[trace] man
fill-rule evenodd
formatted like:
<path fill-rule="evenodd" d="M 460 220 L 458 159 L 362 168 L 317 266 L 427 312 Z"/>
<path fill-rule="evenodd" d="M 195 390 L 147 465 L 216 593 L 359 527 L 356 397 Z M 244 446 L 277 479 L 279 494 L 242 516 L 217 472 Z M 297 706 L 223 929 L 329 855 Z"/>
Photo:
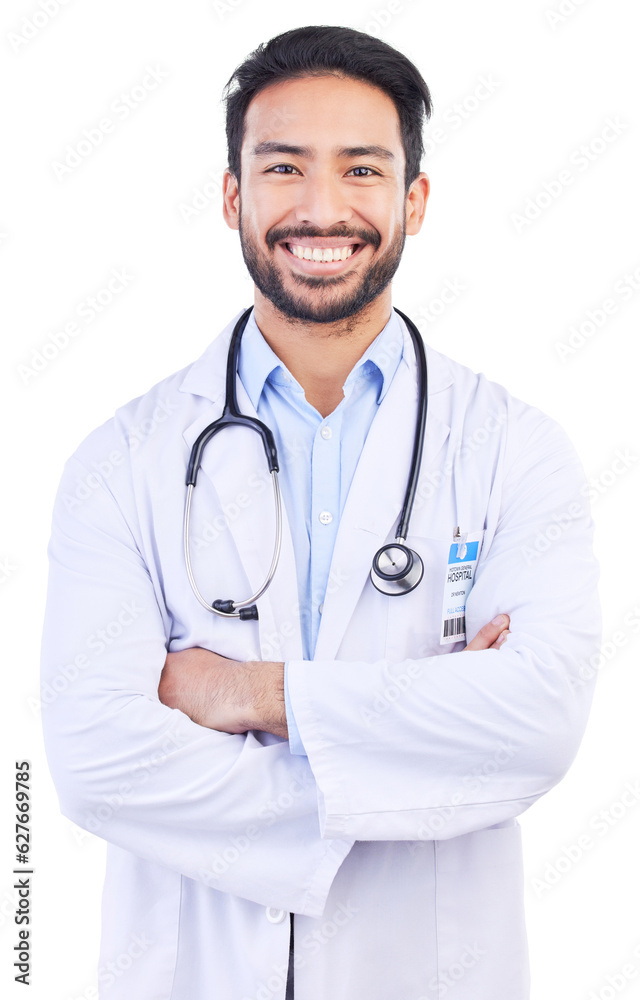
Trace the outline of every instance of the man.
<path fill-rule="evenodd" d="M 429 91 L 414 65 L 387 44 L 348 28 L 306 26 L 270 40 L 237 69 L 226 92 L 229 166 L 224 183 L 224 218 L 240 235 L 243 256 L 255 285 L 254 307 L 242 335 L 236 382 L 240 410 L 271 427 L 277 447 L 285 510 L 281 558 L 273 579 L 248 621 L 209 612 L 209 601 L 255 594 L 268 574 L 275 528 L 263 444 L 245 428 L 228 427 L 207 445 L 192 502 L 188 549 L 203 605 L 194 597 L 183 559 L 184 476 L 192 445 L 224 408 L 226 358 L 236 316 L 198 361 L 124 407 L 82 444 L 65 469 L 54 517 L 42 678 L 59 696 L 42 711 L 48 754 L 65 816 L 109 841 L 99 978 L 102 998 L 165 1000 L 336 1000 L 443 997 L 524 1000 L 529 994 L 518 815 L 560 780 L 577 754 L 593 692 L 579 671 L 598 641 L 597 575 L 582 470 L 565 435 L 553 421 L 467 369 L 428 349 L 428 413 L 420 477 L 406 543 L 424 562 L 424 578 L 409 592 L 388 597 L 370 579 L 371 559 L 395 535 L 410 468 L 418 406 L 417 359 L 407 326 L 391 305 L 391 284 L 406 238 L 421 229 L 430 185 L 420 166 L 423 118 L 430 113 Z M 73 501 L 73 484 L 91 475 L 97 485 L 88 501 Z M 149 431 L 142 442 L 130 432 L 145 420 Z"/>

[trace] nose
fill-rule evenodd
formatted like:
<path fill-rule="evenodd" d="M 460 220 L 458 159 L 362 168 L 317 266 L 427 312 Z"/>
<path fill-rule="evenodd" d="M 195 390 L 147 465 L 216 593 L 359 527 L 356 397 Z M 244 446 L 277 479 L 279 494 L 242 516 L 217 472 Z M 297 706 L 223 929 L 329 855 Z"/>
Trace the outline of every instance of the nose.
<path fill-rule="evenodd" d="M 348 223 L 353 218 L 353 212 L 346 199 L 346 193 L 336 178 L 327 174 L 308 176 L 300 186 L 295 212 L 297 221 L 301 224 L 306 223 L 323 230 L 327 230 L 336 225 Z"/>

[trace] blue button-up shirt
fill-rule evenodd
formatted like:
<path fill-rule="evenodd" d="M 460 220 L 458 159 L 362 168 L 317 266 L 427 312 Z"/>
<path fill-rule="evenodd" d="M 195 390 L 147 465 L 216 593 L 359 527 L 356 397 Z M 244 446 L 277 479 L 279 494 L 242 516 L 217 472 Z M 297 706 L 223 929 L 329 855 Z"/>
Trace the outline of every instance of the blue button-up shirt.
<path fill-rule="evenodd" d="M 251 312 L 242 337 L 239 365 L 239 377 L 260 419 L 273 431 L 279 459 L 281 491 L 291 530 L 296 565 L 304 658 L 311 660 L 314 655 L 325 593 L 331 585 L 330 570 L 334 546 L 340 520 L 355 470 L 374 416 L 392 381 L 403 353 L 403 332 L 401 318 L 392 310 L 390 319 L 350 372 L 343 386 L 344 397 L 336 409 L 325 418 L 306 400 L 304 390 L 265 341 Z M 289 700 L 287 666 L 285 662 L 284 688 L 286 716 L 291 753 L 305 754 Z"/>

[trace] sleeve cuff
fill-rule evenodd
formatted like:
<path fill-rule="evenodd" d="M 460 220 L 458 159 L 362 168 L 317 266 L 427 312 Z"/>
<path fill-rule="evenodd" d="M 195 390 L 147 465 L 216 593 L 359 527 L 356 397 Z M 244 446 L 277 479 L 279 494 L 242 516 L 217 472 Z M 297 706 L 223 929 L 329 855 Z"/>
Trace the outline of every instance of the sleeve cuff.
<path fill-rule="evenodd" d="M 289 737 L 289 744 L 291 753 L 299 755 L 307 756 L 295 719 L 289 695 L 288 682 L 288 662 L 284 663 L 284 686 L 285 708 L 286 719 Z"/>

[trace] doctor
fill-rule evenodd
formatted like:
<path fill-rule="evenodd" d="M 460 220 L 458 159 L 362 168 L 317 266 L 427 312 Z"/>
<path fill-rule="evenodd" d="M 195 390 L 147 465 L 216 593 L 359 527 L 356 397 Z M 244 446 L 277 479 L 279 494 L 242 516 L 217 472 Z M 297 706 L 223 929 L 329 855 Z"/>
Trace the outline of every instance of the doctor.
<path fill-rule="evenodd" d="M 237 68 L 226 94 L 229 165 L 224 184 L 224 218 L 237 230 L 256 295 L 241 341 L 236 386 L 241 413 L 261 419 L 275 434 L 284 504 L 281 554 L 273 580 L 248 620 L 212 614 L 194 598 L 183 558 L 185 470 L 193 443 L 223 409 L 228 345 L 240 311 L 194 364 L 127 404 L 83 442 L 65 468 L 54 511 L 43 654 L 43 721 L 48 757 L 64 815 L 108 842 L 99 979 L 103 1000 L 420 1000 L 527 1000 L 529 987 L 519 815 L 562 779 L 578 751 L 594 690 L 580 669 L 599 641 L 597 572 L 582 468 L 565 434 L 551 418 L 428 347 L 428 414 L 421 467 L 406 544 L 421 557 L 425 576 L 408 594 L 388 596 L 373 585 L 369 571 L 376 550 L 394 540 L 407 485 L 418 406 L 416 354 L 406 323 L 392 307 L 391 284 L 406 238 L 421 229 L 430 185 L 420 167 L 422 118 L 430 112 L 429 91 L 414 65 L 379 39 L 341 27 L 307 27 L 273 39 Z M 192 500 L 189 546 L 194 577 L 207 600 L 244 598 L 258 590 L 270 569 L 275 527 L 269 472 L 258 434 L 229 426 L 206 446 Z M 80 501 L 76 487 L 90 478 L 96 489 Z"/>

